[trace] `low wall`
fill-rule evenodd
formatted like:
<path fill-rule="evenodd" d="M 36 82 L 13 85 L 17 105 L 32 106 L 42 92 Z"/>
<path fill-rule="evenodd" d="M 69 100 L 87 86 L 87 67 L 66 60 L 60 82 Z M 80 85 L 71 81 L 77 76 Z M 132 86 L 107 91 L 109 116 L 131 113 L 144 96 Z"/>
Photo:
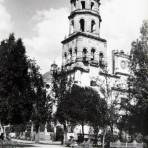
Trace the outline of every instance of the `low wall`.
<path fill-rule="evenodd" d="M 143 143 L 138 143 L 135 141 L 131 143 L 123 143 L 119 141 L 118 141 L 114 143 L 111 142 L 110 144 L 110 148 L 143 148 Z"/>

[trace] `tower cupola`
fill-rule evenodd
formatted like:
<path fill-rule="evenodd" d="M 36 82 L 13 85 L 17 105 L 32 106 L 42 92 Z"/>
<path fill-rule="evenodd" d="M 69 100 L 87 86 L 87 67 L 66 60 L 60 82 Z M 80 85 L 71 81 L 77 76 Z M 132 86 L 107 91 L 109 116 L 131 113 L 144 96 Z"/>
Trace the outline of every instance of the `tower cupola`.
<path fill-rule="evenodd" d="M 101 17 L 99 13 L 100 1 L 98 0 L 71 0 L 71 13 L 69 17 L 70 25 L 69 35 L 70 35 L 76 32 L 85 32 L 97 35 L 99 36 L 100 29 Z"/>
<path fill-rule="evenodd" d="M 100 14 L 99 10 L 100 8 L 100 0 L 71 0 L 71 11 L 69 17 L 68 16 L 69 22 L 69 34 L 67 38 L 62 41 L 63 47 L 62 58 L 63 56 L 63 66 L 67 69 L 71 71 L 72 70 L 79 70 L 83 72 L 88 72 L 90 68 L 88 67 L 96 67 L 96 69 L 100 67 L 103 62 L 102 62 L 106 57 L 106 52 L 107 54 L 106 47 L 106 40 L 102 38 L 100 38 L 100 25 L 102 20 Z"/>

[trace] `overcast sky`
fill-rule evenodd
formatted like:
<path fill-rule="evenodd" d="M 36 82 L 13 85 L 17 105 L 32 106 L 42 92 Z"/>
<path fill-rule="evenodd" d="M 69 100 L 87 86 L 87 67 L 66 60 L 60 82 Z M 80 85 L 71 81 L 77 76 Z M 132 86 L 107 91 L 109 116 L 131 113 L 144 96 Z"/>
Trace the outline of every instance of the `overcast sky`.
<path fill-rule="evenodd" d="M 70 0 L 0 0 L 0 40 L 8 37 L 9 33 L 14 32 L 16 36 L 22 38 L 27 50 L 27 55 L 32 58 L 36 59 L 37 63 L 41 68 L 41 72 L 43 73 L 49 70 L 52 61 L 57 61 L 58 63 L 61 59 L 61 55 L 62 47 L 61 42 L 68 33 L 68 16 L 70 12 Z M 148 10 L 147 8 L 148 4 L 148 0 L 102 0 L 101 11 L 102 20 L 101 29 L 101 37 L 107 39 L 108 45 L 108 53 L 115 49 L 129 51 L 131 47 L 130 46 L 132 41 L 139 37 L 139 29 L 144 19 L 148 19 Z"/>

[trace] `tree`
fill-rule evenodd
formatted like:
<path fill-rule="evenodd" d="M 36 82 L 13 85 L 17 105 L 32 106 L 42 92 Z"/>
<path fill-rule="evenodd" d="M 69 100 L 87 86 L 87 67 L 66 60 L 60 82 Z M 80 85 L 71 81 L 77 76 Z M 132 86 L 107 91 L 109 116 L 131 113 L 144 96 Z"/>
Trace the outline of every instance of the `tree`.
<path fill-rule="evenodd" d="M 72 123 L 76 125 L 81 125 L 82 127 L 82 134 L 84 138 L 84 125 L 88 124 L 94 127 L 96 136 L 97 136 L 99 128 L 104 126 L 105 122 L 107 108 L 107 104 L 105 100 L 100 98 L 99 94 L 93 89 L 89 87 L 82 87 L 75 85 L 74 84 L 69 93 L 68 92 L 65 98 L 61 101 L 57 109 L 57 114 L 56 112 L 57 118 L 61 118 L 62 115 L 64 120 L 65 119 L 68 122 Z"/>
<path fill-rule="evenodd" d="M 71 82 L 72 81 L 68 80 L 66 73 L 62 67 L 61 71 L 59 71 L 56 69 L 54 69 L 53 73 L 52 90 L 54 94 L 54 97 L 53 101 L 55 105 L 56 103 L 57 107 L 57 112 L 53 114 L 55 115 L 54 119 L 58 121 L 63 125 L 64 129 L 64 141 L 67 141 L 67 118 L 66 114 L 67 114 L 64 109 L 64 107 L 66 107 L 66 105 L 64 101 L 66 100 L 67 96 L 67 95 L 69 92 L 71 88 Z M 64 106 L 62 106 L 63 104 Z"/>
<path fill-rule="evenodd" d="M 119 109 L 120 111 L 119 104 L 120 104 L 119 99 L 119 95 L 121 94 L 120 90 L 124 89 L 123 88 L 119 86 L 122 86 L 121 83 L 116 76 L 109 74 L 107 67 L 107 64 L 102 70 L 102 72 L 100 74 L 102 78 L 101 80 L 100 75 L 97 79 L 96 77 L 96 86 L 98 87 L 99 93 L 102 99 L 106 100 L 107 104 L 107 114 L 103 130 L 103 140 L 102 144 L 104 148 L 105 144 L 105 141 L 107 140 L 111 141 L 113 138 L 114 125 L 115 127 L 117 124 L 117 122 L 119 118 Z M 109 139 L 106 139 L 107 135 L 107 130 L 109 126 L 111 130 Z M 115 94 L 114 99 L 113 97 L 113 93 Z"/>
<path fill-rule="evenodd" d="M 25 52 L 25 47 L 24 47 L 21 39 L 15 40 L 15 38 L 13 34 L 11 34 L 8 39 L 5 40 L 1 42 L 0 49 L 0 119 L 2 124 L 15 124 L 26 123 L 30 118 L 30 112 L 32 108 L 31 98 L 28 95 L 28 91 L 30 88 L 30 82 L 28 74 L 28 63 L 27 58 Z"/>
<path fill-rule="evenodd" d="M 34 60 L 30 60 L 29 63 L 29 73 L 31 85 L 32 97 L 33 101 L 32 102 L 33 107 L 32 112 L 31 119 L 35 127 L 36 135 L 35 139 L 38 144 L 39 140 L 39 129 L 41 125 L 45 125 L 46 122 L 51 119 L 51 115 L 50 100 L 50 96 L 46 96 L 46 89 L 44 88 L 44 84 L 42 76 L 39 71 L 39 68 L 36 64 Z"/>
<path fill-rule="evenodd" d="M 148 112 L 148 82 L 147 84 L 148 78 L 148 21 L 144 21 L 140 31 L 141 35 L 140 39 L 138 39 L 132 43 L 131 56 L 131 73 L 132 77 L 129 80 L 133 93 L 132 94 L 132 98 L 136 99 L 135 100 L 135 103 L 131 105 L 130 104 L 129 112 L 130 110 L 129 122 L 133 124 L 133 128 L 135 132 L 140 132 L 145 135 L 146 134 L 148 134 L 148 120 L 147 116 Z"/>
<path fill-rule="evenodd" d="M 26 55 L 26 51 L 21 39 L 16 40 L 13 34 L 11 34 L 8 39 L 5 40 L 1 42 L 0 49 L 0 122 L 3 124 L 9 124 L 17 126 L 17 125 L 21 124 L 26 125 L 31 119 L 34 123 L 37 131 L 41 123 L 44 123 L 49 118 L 47 118 L 50 112 L 48 106 L 48 99 L 51 99 L 50 98 L 46 96 L 46 90 L 44 89 L 44 85 L 43 81 L 42 76 L 39 72 L 39 68 L 35 63 L 34 61 L 29 59 Z"/>

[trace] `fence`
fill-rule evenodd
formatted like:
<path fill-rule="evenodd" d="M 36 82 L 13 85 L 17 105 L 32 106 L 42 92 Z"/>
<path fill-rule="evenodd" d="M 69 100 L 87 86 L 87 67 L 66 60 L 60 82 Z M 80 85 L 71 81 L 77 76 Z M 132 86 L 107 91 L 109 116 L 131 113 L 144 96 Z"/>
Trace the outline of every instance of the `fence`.
<path fill-rule="evenodd" d="M 143 148 L 143 143 L 138 143 L 135 141 L 131 143 L 123 143 L 119 141 L 115 143 L 110 143 L 110 148 Z"/>

